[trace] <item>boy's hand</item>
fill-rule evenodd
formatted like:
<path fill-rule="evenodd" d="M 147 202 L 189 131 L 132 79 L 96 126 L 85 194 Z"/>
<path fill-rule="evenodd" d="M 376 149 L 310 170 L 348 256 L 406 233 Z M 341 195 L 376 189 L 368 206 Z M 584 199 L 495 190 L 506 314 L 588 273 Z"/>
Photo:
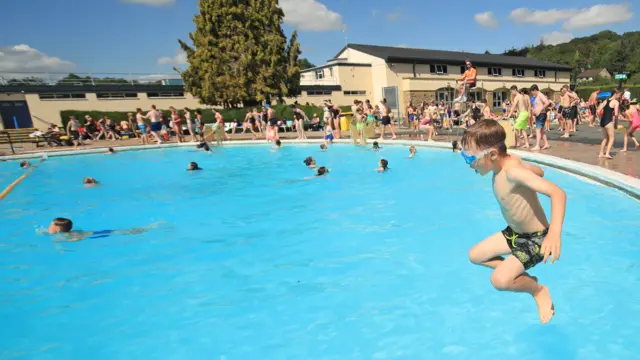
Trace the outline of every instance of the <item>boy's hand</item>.
<path fill-rule="evenodd" d="M 543 241 L 540 248 L 540 253 L 544 255 L 543 261 L 541 262 L 546 263 L 551 254 L 551 265 L 557 260 L 559 260 L 561 251 L 561 239 L 560 234 L 547 233 L 548 234 Z"/>

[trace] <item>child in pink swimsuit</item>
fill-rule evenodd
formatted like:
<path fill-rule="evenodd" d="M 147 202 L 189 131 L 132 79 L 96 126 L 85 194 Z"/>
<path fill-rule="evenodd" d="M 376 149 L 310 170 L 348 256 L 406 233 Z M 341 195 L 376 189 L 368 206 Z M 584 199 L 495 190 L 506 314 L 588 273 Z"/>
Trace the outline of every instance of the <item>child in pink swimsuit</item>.
<path fill-rule="evenodd" d="M 635 144 L 635 150 L 640 149 L 640 145 L 637 139 L 633 135 L 634 132 L 640 128 L 640 113 L 637 105 L 639 101 L 633 100 L 630 104 L 629 108 L 624 114 L 626 119 L 630 120 L 630 124 L 625 133 L 622 152 L 627 152 L 628 140 L 630 137 Z"/>

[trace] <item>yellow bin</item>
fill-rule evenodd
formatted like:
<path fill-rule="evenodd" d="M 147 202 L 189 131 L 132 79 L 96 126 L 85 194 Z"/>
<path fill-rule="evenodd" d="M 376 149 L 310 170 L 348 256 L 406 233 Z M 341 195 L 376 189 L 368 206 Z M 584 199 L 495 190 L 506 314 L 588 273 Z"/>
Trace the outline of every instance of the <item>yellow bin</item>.
<path fill-rule="evenodd" d="M 499 120 L 500 125 L 503 127 L 506 133 L 506 139 L 505 144 L 507 148 L 513 148 L 516 144 L 516 136 L 514 130 L 512 126 L 508 120 Z"/>
<path fill-rule="evenodd" d="M 349 131 L 350 127 L 350 123 L 352 119 L 353 113 L 351 112 L 343 112 L 340 121 L 340 126 L 342 131 Z"/>

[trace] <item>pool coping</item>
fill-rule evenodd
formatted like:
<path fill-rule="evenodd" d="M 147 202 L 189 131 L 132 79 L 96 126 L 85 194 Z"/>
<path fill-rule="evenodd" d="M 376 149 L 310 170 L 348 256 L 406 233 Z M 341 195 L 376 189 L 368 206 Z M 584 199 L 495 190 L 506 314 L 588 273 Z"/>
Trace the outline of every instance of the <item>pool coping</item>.
<path fill-rule="evenodd" d="M 543 165 L 559 169 L 597 182 L 620 191 L 633 198 L 640 201 L 640 180 L 620 173 L 593 165 L 549 155 L 515 150 L 509 150 L 509 152 L 517 155 L 524 159 Z M 107 147 L 78 150 L 50 151 L 44 152 L 4 156 L 0 156 L 0 160 L 12 160 L 35 159 L 45 156 L 50 157 L 95 154 L 105 153 Z M 385 140 L 378 142 L 387 145 L 394 145 L 424 147 L 445 150 L 451 150 L 451 143 L 446 142 L 407 140 Z M 197 142 L 177 143 L 154 145 L 143 145 L 116 147 L 117 151 L 136 151 L 195 146 Z M 224 146 L 270 145 L 266 140 L 239 140 L 224 142 Z M 320 144 L 325 141 L 321 139 L 309 139 L 305 140 L 287 140 L 285 144 Z M 351 140 L 334 140 L 334 143 L 345 144 L 352 144 Z"/>

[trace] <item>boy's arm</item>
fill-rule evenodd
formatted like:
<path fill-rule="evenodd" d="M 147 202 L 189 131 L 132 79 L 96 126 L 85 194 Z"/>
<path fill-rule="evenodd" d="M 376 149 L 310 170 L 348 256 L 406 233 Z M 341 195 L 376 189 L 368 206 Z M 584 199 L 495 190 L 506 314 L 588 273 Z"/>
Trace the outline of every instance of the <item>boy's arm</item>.
<path fill-rule="evenodd" d="M 534 191 L 548 196 L 551 200 L 551 221 L 548 233 L 542 244 L 540 251 L 544 256 L 543 262 L 546 262 L 550 255 L 552 264 L 560 258 L 561 236 L 566 207 L 566 194 L 561 188 L 549 181 L 538 176 L 529 170 L 515 167 L 507 170 L 506 174 L 508 179 L 515 183 L 526 187 Z"/>

